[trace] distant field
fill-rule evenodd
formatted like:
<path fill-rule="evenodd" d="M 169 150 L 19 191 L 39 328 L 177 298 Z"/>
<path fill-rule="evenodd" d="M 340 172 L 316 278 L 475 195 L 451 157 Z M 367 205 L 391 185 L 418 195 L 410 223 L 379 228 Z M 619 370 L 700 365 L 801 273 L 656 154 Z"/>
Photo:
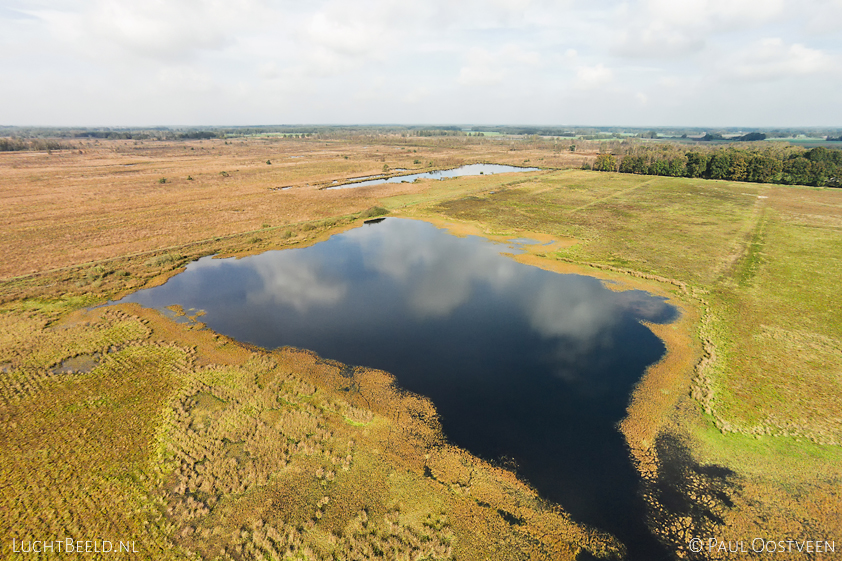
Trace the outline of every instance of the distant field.
<path fill-rule="evenodd" d="M 291 553 L 303 558 L 364 558 L 381 557 L 574 559 L 581 547 L 604 558 L 622 551 L 614 539 L 579 527 L 508 472 L 443 445 L 431 404 L 393 392 L 386 374 L 360 370 L 350 386 L 341 366 L 300 352 L 252 350 L 202 328 L 200 316 L 180 326 L 151 311 L 128 307 L 116 311 L 79 309 L 136 288 L 163 282 L 189 260 L 208 254 L 244 254 L 311 243 L 356 224 L 382 206 L 394 215 L 426 219 L 462 234 L 526 237 L 557 242 L 516 258 L 543 268 L 589 274 L 668 297 L 684 311 L 679 323 L 653 327 L 670 352 L 641 382 L 622 427 L 640 468 L 656 531 L 677 551 L 686 553 L 690 537 L 828 539 L 842 536 L 839 490 L 842 478 L 842 300 L 837 295 L 842 261 L 842 193 L 838 190 L 578 171 L 596 155 L 497 141 L 414 138 L 384 141 L 367 142 L 266 139 L 136 143 L 132 141 L 91 143 L 80 152 L 0 154 L 2 213 L 0 280 L 0 464 L 4 485 L 0 498 L 2 547 L 39 536 L 130 536 L 145 548 L 140 558 L 250 558 Z M 481 161 L 548 168 L 537 172 L 326 191 L 319 188 L 349 177 L 381 173 L 383 166 L 427 169 Z"/>
<path fill-rule="evenodd" d="M 840 141 L 829 141 L 824 137 L 799 137 L 797 138 L 768 138 L 767 141 L 772 141 L 787 142 L 795 144 L 807 144 L 824 145 L 828 147 L 840 146 Z"/>
<path fill-rule="evenodd" d="M 403 191 L 418 191 L 418 187 L 393 185 L 322 192 L 320 188 L 348 178 L 382 173 L 383 167 L 425 170 L 455 167 L 464 163 L 485 162 L 552 167 L 577 166 L 594 158 L 595 153 L 539 150 L 526 143 L 483 142 L 481 138 L 439 139 L 396 137 L 386 144 L 292 139 L 210 140 L 178 142 L 105 141 L 86 145 L 81 151 L 0 153 L 0 220 L 5 226 L 0 232 L 0 245 L 5 251 L 0 267 L 0 279 L 95 260 L 170 247 L 212 238 L 358 212 L 372 205 L 380 196 Z"/>

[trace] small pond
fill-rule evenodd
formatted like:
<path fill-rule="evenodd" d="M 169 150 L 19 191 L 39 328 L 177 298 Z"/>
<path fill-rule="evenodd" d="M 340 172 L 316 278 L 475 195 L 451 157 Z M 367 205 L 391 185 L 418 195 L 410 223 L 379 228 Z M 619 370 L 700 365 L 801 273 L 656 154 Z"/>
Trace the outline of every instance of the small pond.
<path fill-rule="evenodd" d="M 625 414 L 631 391 L 647 366 L 659 360 L 666 348 L 640 320 L 658 323 L 674 321 L 677 311 L 662 299 L 640 291 L 611 291 L 593 277 L 557 274 L 521 264 L 504 254 L 513 248 L 476 237 L 459 238 L 426 222 L 388 218 L 345 232 L 310 247 L 269 252 L 240 259 L 201 258 L 165 284 L 133 294 L 121 300 L 159 309 L 174 305 L 206 311 L 202 321 L 219 333 L 267 348 L 293 345 L 348 364 L 374 367 L 392 372 L 403 387 L 433 400 L 449 440 L 483 458 L 517 466 L 517 472 L 547 498 L 559 503 L 576 519 L 613 533 L 627 545 L 632 559 L 661 559 L 665 553 L 644 525 L 645 514 L 625 440 L 615 427 Z"/>
<path fill-rule="evenodd" d="M 523 167 L 495 164 L 471 164 L 447 170 L 437 170 L 428 172 L 397 176 L 386 178 L 372 179 L 328 187 L 326 190 L 362 187 L 386 183 L 393 183 L 412 182 L 418 179 L 428 178 L 433 179 L 442 179 L 454 177 L 470 176 L 517 172 L 537 171 L 541 168 L 531 167 Z"/>

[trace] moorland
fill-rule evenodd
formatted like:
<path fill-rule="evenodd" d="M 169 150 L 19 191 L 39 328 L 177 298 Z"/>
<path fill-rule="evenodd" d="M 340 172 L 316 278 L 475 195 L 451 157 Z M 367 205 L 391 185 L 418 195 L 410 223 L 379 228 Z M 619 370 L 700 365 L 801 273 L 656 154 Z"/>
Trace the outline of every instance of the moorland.
<path fill-rule="evenodd" d="M 555 243 L 530 247 L 514 259 L 545 269 L 596 276 L 617 290 L 637 288 L 665 297 L 682 312 L 674 324 L 648 326 L 668 347 L 664 358 L 645 372 L 620 426 L 640 475 L 651 528 L 678 557 L 728 558 L 727 550 L 692 552 L 690 538 L 834 540 L 842 535 L 839 489 L 842 482 L 842 325 L 837 275 L 842 257 L 842 189 L 581 170 L 617 148 L 617 143 L 537 137 L 418 136 L 370 133 L 342 137 L 290 135 L 168 139 L 84 138 L 61 142 L 58 148 L 0 153 L 2 212 L 0 283 L 0 442 L 2 480 L 0 533 L 5 558 L 30 558 L 34 554 L 13 552 L 13 544 L 66 539 L 134 540 L 138 559 L 252 558 L 354 559 L 621 558 L 625 547 L 616 538 L 573 521 L 560 506 L 545 501 L 507 466 L 476 458 L 446 442 L 431 401 L 399 390 L 388 373 L 336 363 L 305 350 L 256 348 L 214 333 L 201 323 L 201 315 L 176 309 L 168 316 L 134 305 L 96 306 L 140 288 L 161 284 L 201 255 L 237 256 L 312 244 L 378 215 L 424 219 L 460 235 L 480 235 L 496 241 L 521 236 Z M 482 162 L 539 167 L 540 171 L 333 190 L 324 188 L 361 176 L 441 169 Z"/>

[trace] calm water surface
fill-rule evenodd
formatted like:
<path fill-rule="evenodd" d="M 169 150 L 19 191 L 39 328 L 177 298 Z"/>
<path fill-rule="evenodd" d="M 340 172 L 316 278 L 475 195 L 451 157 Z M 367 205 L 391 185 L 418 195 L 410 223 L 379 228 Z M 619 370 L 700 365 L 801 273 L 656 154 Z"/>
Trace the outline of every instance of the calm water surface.
<path fill-rule="evenodd" d="M 501 173 L 536 171 L 540 169 L 535 167 L 523 167 L 495 164 L 471 164 L 447 170 L 437 170 L 433 171 L 386 178 L 374 179 L 352 183 L 348 183 L 327 188 L 328 190 L 361 187 L 386 183 L 391 183 L 412 182 L 418 179 L 428 178 L 433 179 L 441 179 L 453 177 L 484 175 L 491 175 Z M 364 179 L 364 177 L 350 179 Z"/>
<path fill-rule="evenodd" d="M 670 322 L 677 312 L 662 299 L 639 291 L 611 292 L 597 278 L 552 273 L 518 263 L 501 253 L 510 249 L 477 237 L 459 238 L 421 221 L 389 218 L 382 222 L 354 229 L 307 248 L 273 251 L 240 259 L 200 259 L 162 286 L 140 291 L 121 300 L 159 309 L 175 304 L 207 311 L 202 321 L 219 333 L 264 347 L 294 346 L 314 350 L 324 357 L 350 364 L 379 368 L 393 373 L 401 386 L 433 399 L 447 437 L 454 443 L 488 460 L 515 459 L 518 474 L 530 482 L 543 496 L 561 504 L 576 519 L 611 532 L 628 545 L 631 559 L 660 559 L 666 554 L 644 526 L 644 506 L 636 494 L 638 481 L 617 423 L 624 417 L 631 390 L 648 365 L 660 359 L 665 346 L 639 321 Z"/>

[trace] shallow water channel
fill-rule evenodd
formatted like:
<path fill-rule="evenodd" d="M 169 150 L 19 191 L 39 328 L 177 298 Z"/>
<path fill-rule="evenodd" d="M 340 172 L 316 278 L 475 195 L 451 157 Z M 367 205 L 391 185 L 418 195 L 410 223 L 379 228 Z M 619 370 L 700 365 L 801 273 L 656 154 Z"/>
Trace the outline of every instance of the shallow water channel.
<path fill-rule="evenodd" d="M 634 385 L 648 366 L 660 358 L 666 348 L 640 321 L 662 323 L 674 320 L 677 312 L 661 298 L 639 291 L 610 291 L 596 278 L 553 273 L 518 263 L 504 254 L 513 248 L 476 237 L 459 238 L 422 221 L 391 218 L 341 233 L 311 247 L 268 252 L 239 259 L 202 258 L 163 285 L 138 292 L 121 300 L 159 309 L 172 305 L 205 310 L 202 321 L 219 333 L 264 347 L 292 346 L 314 350 L 322 356 L 349 364 L 370 366 L 394 373 L 401 387 L 432 398 L 449 440 L 481 457 L 511 465 L 545 497 L 562 505 L 576 519 L 613 533 L 628 546 L 631 559 L 660 559 L 665 553 L 644 526 L 644 505 L 637 495 L 638 479 L 617 424 L 623 417 Z"/>
<path fill-rule="evenodd" d="M 521 167 L 497 164 L 470 164 L 447 170 L 441 170 L 397 176 L 386 178 L 371 179 L 327 187 L 326 190 L 353 188 L 388 183 L 413 182 L 417 179 L 442 179 L 454 177 L 485 175 L 491 175 L 502 173 L 536 171 L 540 169 L 535 167 Z M 366 179 L 365 177 L 350 179 Z"/>

